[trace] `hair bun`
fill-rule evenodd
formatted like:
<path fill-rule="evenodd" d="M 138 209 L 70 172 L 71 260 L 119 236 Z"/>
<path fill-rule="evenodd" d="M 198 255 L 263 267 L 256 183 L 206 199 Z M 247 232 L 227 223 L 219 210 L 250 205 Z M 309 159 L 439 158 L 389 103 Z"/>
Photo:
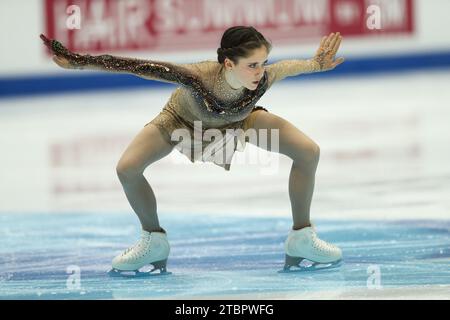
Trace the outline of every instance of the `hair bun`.
<path fill-rule="evenodd" d="M 252 27 L 240 26 L 235 26 L 227 29 L 222 36 L 220 43 L 220 48 L 217 49 L 218 60 L 221 64 L 225 60 L 225 56 L 237 64 L 238 58 L 249 56 L 253 50 L 264 45 L 269 53 L 271 46 L 270 42 L 266 40 L 262 34 Z"/>

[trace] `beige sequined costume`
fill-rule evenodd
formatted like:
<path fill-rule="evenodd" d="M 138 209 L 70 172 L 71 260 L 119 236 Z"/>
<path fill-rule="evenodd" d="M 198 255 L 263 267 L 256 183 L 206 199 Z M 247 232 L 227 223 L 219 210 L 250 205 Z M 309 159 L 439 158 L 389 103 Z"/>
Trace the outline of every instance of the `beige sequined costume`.
<path fill-rule="evenodd" d="M 212 162 L 229 170 L 233 154 L 237 150 L 242 151 L 246 142 L 246 130 L 253 127 L 251 113 L 264 108 L 254 106 L 272 84 L 288 76 L 292 76 L 304 73 L 317 72 L 323 70 L 324 60 L 329 52 L 333 53 L 333 50 L 324 51 L 310 60 L 284 60 L 268 66 L 256 89 L 252 91 L 245 88 L 235 90 L 228 85 L 224 77 L 224 69 L 223 65 L 213 61 L 207 61 L 191 64 L 173 64 L 165 62 L 112 56 L 107 54 L 98 56 L 84 55 L 72 52 L 56 40 L 51 40 L 41 35 L 45 45 L 56 55 L 67 60 L 73 69 L 87 69 L 136 74 L 143 78 L 179 84 L 183 86 L 176 89 L 159 115 L 150 122 L 160 130 L 167 141 L 188 157 L 192 161 L 199 160 Z"/>
<path fill-rule="evenodd" d="M 245 146 L 245 137 L 241 134 L 236 139 L 226 134 L 228 129 L 234 130 L 242 129 L 241 133 L 245 131 L 252 126 L 249 115 L 257 110 L 267 110 L 262 107 L 255 107 L 248 112 L 232 119 L 209 112 L 197 102 L 189 88 L 179 87 L 172 94 L 169 100 L 161 112 L 150 123 L 159 128 L 168 142 L 173 145 L 193 162 L 197 160 L 213 162 L 226 170 L 230 169 L 231 160 L 235 150 L 242 151 Z M 230 103 L 239 99 L 245 92 L 246 88 L 234 89 L 229 86 L 224 77 L 224 66 L 216 61 L 205 61 L 200 63 L 177 65 L 189 70 L 195 77 L 199 78 L 207 90 L 219 99 L 226 103 Z M 274 83 L 287 77 L 305 73 L 315 72 L 319 70 L 319 65 L 314 60 L 285 60 L 266 66 L 268 89 Z M 225 139 L 221 141 L 212 140 L 216 144 L 215 151 L 225 148 L 225 144 L 231 138 L 233 142 L 232 152 L 226 153 L 225 158 L 216 159 L 204 156 L 205 148 L 212 145 L 210 139 L 195 139 L 195 137 L 202 137 L 207 129 L 219 129 Z M 179 141 L 182 139 L 173 139 L 172 134 L 176 129 L 184 129 L 189 131 L 192 141 Z M 194 125 L 194 121 L 201 121 L 201 132 Z M 194 136 L 195 130 L 198 135 Z"/>

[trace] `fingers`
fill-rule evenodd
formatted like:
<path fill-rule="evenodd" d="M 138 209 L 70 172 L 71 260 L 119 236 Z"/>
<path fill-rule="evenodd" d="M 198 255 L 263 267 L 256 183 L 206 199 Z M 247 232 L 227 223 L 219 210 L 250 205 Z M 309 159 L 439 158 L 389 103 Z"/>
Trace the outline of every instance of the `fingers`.
<path fill-rule="evenodd" d="M 333 48 L 336 41 L 338 37 L 338 33 L 334 34 L 332 34 L 331 38 L 330 36 L 330 40 L 328 44 L 328 46 L 331 50 Z"/>
<path fill-rule="evenodd" d="M 56 56 L 53 56 L 52 60 L 53 58 L 53 60 L 57 65 L 62 66 L 62 62 L 59 57 L 55 55 Z"/>
<path fill-rule="evenodd" d="M 63 62 L 61 58 L 55 55 L 53 57 L 53 61 L 59 64 Z"/>
<path fill-rule="evenodd" d="M 339 57 L 338 60 L 337 58 L 333 64 L 333 68 L 334 68 L 339 65 L 343 63 L 345 60 L 343 57 Z"/>
<path fill-rule="evenodd" d="M 328 48 L 334 36 L 334 33 L 332 33 L 328 36 L 327 37 L 324 43 L 324 47 L 327 48 Z"/>
<path fill-rule="evenodd" d="M 323 47 L 327 38 L 327 36 L 324 36 L 321 40 L 320 47 Z"/>
<path fill-rule="evenodd" d="M 46 43 L 50 41 L 44 34 L 40 34 L 40 38 L 45 42 L 43 43 Z"/>
<path fill-rule="evenodd" d="M 323 37 L 320 45 L 326 49 L 330 49 L 330 51 L 335 52 L 337 52 L 338 49 L 342 40 L 342 35 L 341 37 L 340 32 L 336 32 L 338 33 L 331 33 L 330 35 Z"/>
<path fill-rule="evenodd" d="M 342 36 L 339 36 L 332 49 L 333 54 L 336 54 L 340 46 L 342 40 Z"/>
<path fill-rule="evenodd" d="M 46 37 L 45 35 L 41 34 L 40 37 L 43 41 L 45 46 L 46 45 L 50 50 L 52 50 L 51 45 L 51 40 Z"/>
<path fill-rule="evenodd" d="M 342 39 L 342 37 L 340 37 L 336 42 L 333 48 L 332 49 L 333 54 L 336 54 L 340 46 Z"/>
<path fill-rule="evenodd" d="M 341 37 L 339 32 L 337 33 L 333 36 L 333 37 L 330 42 L 330 49 L 333 51 L 336 45 L 339 41 Z"/>
<path fill-rule="evenodd" d="M 69 68 L 69 64 L 68 60 L 62 57 L 56 56 L 58 55 L 54 55 L 53 57 L 53 61 L 58 65 L 63 68 Z"/>

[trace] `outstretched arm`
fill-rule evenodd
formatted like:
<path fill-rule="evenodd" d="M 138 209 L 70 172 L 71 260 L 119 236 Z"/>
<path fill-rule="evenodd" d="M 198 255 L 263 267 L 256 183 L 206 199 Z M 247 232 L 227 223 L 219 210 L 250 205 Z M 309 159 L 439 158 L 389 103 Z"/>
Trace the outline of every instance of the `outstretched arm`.
<path fill-rule="evenodd" d="M 147 79 L 164 81 L 182 84 L 188 86 L 192 86 L 193 82 L 197 81 L 191 71 L 181 66 L 168 63 L 139 59 L 120 57 L 109 55 L 92 56 L 88 54 L 82 55 L 72 52 L 65 47 L 59 42 L 55 40 L 50 40 L 41 34 L 41 39 L 54 55 L 53 59 L 55 63 L 64 68 L 71 69 L 86 69 L 107 71 L 114 72 L 131 73 Z"/>
<path fill-rule="evenodd" d="M 344 62 L 344 58 L 341 57 L 335 60 L 335 56 L 342 40 L 342 37 L 339 32 L 335 34 L 333 33 L 322 38 L 319 48 L 313 58 L 305 60 L 294 59 L 292 60 L 283 60 L 268 66 L 267 69 L 269 73 L 270 83 L 278 81 L 290 76 L 295 76 L 306 73 L 310 73 L 328 71 L 333 69 L 340 64 Z"/>

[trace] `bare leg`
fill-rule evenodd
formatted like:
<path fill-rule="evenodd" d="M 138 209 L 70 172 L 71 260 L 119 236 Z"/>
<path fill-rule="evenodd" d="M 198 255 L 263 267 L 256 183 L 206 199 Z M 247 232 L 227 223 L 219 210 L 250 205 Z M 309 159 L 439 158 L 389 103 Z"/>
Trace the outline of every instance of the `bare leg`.
<path fill-rule="evenodd" d="M 117 174 L 125 192 L 127 198 L 131 206 L 141 222 L 142 229 L 149 232 L 156 231 L 162 231 L 158 220 L 156 199 L 153 191 L 143 174 L 144 171 L 147 166 L 169 154 L 173 148 L 163 137 L 158 128 L 151 123 L 144 127 L 127 148 L 119 161 L 117 168 Z"/>
<path fill-rule="evenodd" d="M 260 110 L 252 113 L 247 122 L 250 128 L 258 129 L 267 129 L 269 142 L 267 147 L 258 145 L 270 151 L 271 147 L 270 138 L 270 129 L 279 129 L 279 152 L 289 157 L 293 160 L 289 178 L 289 193 L 291 204 L 293 220 L 293 229 L 295 230 L 310 226 L 310 208 L 314 189 L 315 179 L 315 174 L 319 159 L 320 151 L 318 145 L 288 121 L 276 115 Z"/>

